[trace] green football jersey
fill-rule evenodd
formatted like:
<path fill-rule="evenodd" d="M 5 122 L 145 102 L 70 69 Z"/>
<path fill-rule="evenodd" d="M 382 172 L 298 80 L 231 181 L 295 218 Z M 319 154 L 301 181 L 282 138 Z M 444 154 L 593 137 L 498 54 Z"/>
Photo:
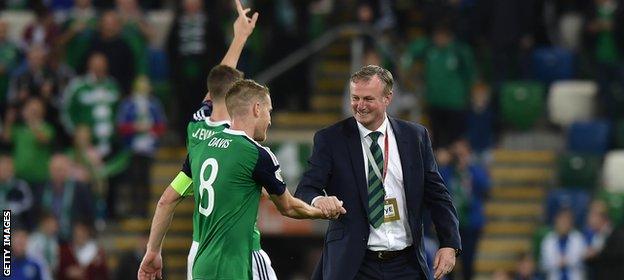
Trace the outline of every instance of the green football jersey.
<path fill-rule="evenodd" d="M 285 185 L 281 177 L 278 160 L 269 149 L 260 145 L 241 131 L 226 129 L 209 137 L 196 137 L 192 135 L 206 135 L 207 124 L 202 122 L 188 124 L 188 145 L 190 168 L 193 174 L 193 188 L 195 204 L 193 219 L 194 236 L 199 244 L 193 262 L 192 279 L 252 279 L 251 260 L 251 253 L 253 246 L 254 229 L 262 187 L 266 189 L 268 193 L 280 195 L 285 191 Z"/>
<path fill-rule="evenodd" d="M 206 106 L 210 106 L 212 105 L 203 104 L 201 108 L 193 115 L 193 119 L 189 123 L 205 122 L 207 126 L 203 126 L 199 129 L 191 132 L 194 134 L 189 134 L 190 136 L 199 140 L 205 141 L 217 132 L 221 132 L 224 129 L 230 127 L 230 121 L 224 121 L 216 122 L 210 121 L 209 116 L 212 108 L 206 108 Z M 193 189 L 191 183 L 182 183 L 180 184 L 172 184 L 172 185 L 177 193 L 182 196 L 193 196 Z M 256 223 L 253 230 L 253 235 L 252 250 L 257 251 L 261 250 L 260 240 L 261 238 L 259 230 Z M 191 181 L 193 176 L 190 167 L 188 154 L 180 171 L 187 177 L 182 180 L 187 181 Z M 193 230 L 193 234 L 192 241 L 198 241 L 196 234 L 197 230 Z"/>

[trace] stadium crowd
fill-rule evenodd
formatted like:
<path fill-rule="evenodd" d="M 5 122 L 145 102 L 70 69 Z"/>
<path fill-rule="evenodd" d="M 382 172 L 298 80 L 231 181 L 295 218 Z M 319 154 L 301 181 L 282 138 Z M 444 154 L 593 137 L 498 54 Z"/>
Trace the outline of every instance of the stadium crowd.
<path fill-rule="evenodd" d="M 492 184 L 488 171 L 491 150 L 508 127 L 527 131 L 534 128 L 543 115 L 547 94 L 544 90 L 560 80 L 578 79 L 595 81 L 597 85 L 596 110 L 592 119 L 562 129 L 556 122 L 546 121 L 546 128 L 574 139 L 574 130 L 601 138 L 595 149 L 569 143 L 566 151 L 560 151 L 561 167 L 544 226 L 537 234 L 534 251 L 518 257 L 518 271 L 496 271 L 495 279 L 583 279 L 583 274 L 595 279 L 608 279 L 618 271 L 613 260 L 622 260 L 623 218 L 609 201 L 609 196 L 596 176 L 608 151 L 624 146 L 624 2 L 620 0 L 509 0 L 505 1 L 483 0 L 420 1 L 392 0 L 346 1 L 318 0 L 253 0 L 253 7 L 262 14 L 257 28 L 241 58 L 240 69 L 250 77 L 334 27 L 344 23 L 356 22 L 382 32 L 382 38 L 364 38 L 365 56 L 377 56 L 376 60 L 397 75 L 401 95 L 415 95 L 422 105 L 422 112 L 431 130 L 441 172 L 458 208 L 463 247 L 461 279 L 471 279 L 477 245 L 486 223 L 484 205 Z M 9 39 L 11 24 L 0 18 L 0 207 L 11 210 L 21 229 L 14 234 L 15 266 L 33 266 L 42 279 L 54 274 L 56 279 L 111 279 L 104 251 L 94 239 L 110 220 L 129 215 L 148 217 L 151 163 L 167 128 L 174 133 L 173 139 L 184 139 L 186 124 L 205 94 L 207 72 L 222 56 L 230 36 L 230 1 L 48 0 L 2 0 L 0 11 L 31 10 L 35 15 L 17 41 Z M 308 60 L 270 83 L 276 110 L 309 111 L 313 68 Z M 175 14 L 164 46 L 155 46 L 155 27 L 147 20 L 146 11 L 173 7 Z M 566 163 L 596 161 L 595 167 L 581 167 L 580 172 L 589 172 L 589 179 L 581 183 L 566 172 Z M 539 107 L 522 99 L 505 98 L 507 91 L 524 88 L 529 96 L 538 96 Z M 134 203 L 119 203 L 120 197 L 128 191 Z M 509 102 L 524 107 L 524 115 L 510 109 Z M 119 211 L 120 204 L 131 205 L 130 211 Z"/>

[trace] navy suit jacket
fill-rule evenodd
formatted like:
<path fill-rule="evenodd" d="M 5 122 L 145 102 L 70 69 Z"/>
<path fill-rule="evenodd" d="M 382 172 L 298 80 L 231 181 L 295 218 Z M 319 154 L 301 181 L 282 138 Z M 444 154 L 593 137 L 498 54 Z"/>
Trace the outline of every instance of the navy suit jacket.
<path fill-rule="evenodd" d="M 356 120 L 352 117 L 319 131 L 315 134 L 313 151 L 309 161 L 309 167 L 302 177 L 296 192 L 297 197 L 310 204 L 315 197 L 325 195 L 323 189 L 330 196 L 334 196 L 343 201 L 347 213 L 336 220 L 330 222 L 326 233 L 323 254 L 311 279 L 341 280 L 354 278 L 360 267 L 366 251 L 369 234 L 367 187 L 362 146 Z M 438 171 L 427 130 L 423 126 L 388 117 L 395 135 L 401 162 L 409 225 L 413 239 L 413 247 L 418 258 L 421 269 L 428 279 L 432 279 L 425 258 L 423 240 L 423 210 L 428 207 L 437 232 L 441 247 L 461 249 L 457 214 L 448 191 Z"/>

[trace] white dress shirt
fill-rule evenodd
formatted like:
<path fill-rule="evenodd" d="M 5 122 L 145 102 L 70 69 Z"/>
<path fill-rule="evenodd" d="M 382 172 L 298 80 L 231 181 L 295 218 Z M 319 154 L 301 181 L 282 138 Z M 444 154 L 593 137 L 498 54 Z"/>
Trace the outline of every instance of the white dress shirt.
<path fill-rule="evenodd" d="M 387 161 L 387 173 L 383 182 L 385 193 L 385 199 L 392 198 L 396 199 L 398 207 L 395 211 L 399 214 L 400 220 L 382 223 L 378 228 L 374 228 L 369 222 L 370 232 L 367 246 L 369 250 L 376 251 L 394 251 L 404 249 L 412 244 L 412 237 L 408 221 L 406 201 L 403 180 L 402 167 L 397 145 L 396 138 L 386 115 L 383 123 L 376 131 L 383 133 L 377 141 L 381 149 L 384 153 L 384 161 Z M 361 123 L 357 122 L 358 129 L 360 134 L 360 139 L 363 139 L 362 144 L 365 173 L 365 178 L 368 178 L 368 172 L 373 172 L 373 170 L 368 170 L 368 160 L 365 149 L 370 149 L 370 145 L 372 141 L 369 135 L 372 131 L 366 128 Z M 388 154 L 385 153 L 385 137 L 388 137 Z"/>

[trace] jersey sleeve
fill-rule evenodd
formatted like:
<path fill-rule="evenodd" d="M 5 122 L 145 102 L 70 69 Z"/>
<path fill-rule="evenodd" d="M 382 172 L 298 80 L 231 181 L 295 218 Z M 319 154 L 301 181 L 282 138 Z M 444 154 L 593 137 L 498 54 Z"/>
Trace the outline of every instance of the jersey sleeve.
<path fill-rule="evenodd" d="M 182 166 L 181 170 L 178 174 L 170 184 L 176 192 L 182 196 L 189 196 L 193 195 L 193 190 L 191 186 L 192 184 L 192 175 L 190 167 L 189 157 L 188 154 Z"/>
<path fill-rule="evenodd" d="M 212 101 L 208 100 L 209 101 L 204 101 L 201 103 L 201 107 L 193 114 L 192 119 L 191 121 L 195 121 L 195 122 L 199 121 L 203 121 L 205 119 L 210 117 L 213 109 L 213 106 Z"/>
<path fill-rule="evenodd" d="M 254 180 L 265 188 L 269 194 L 276 195 L 281 195 L 285 192 L 286 186 L 282 179 L 280 166 L 275 156 L 268 148 L 262 147 L 258 147 L 259 154 L 257 162 L 254 170 L 253 175 Z"/>

